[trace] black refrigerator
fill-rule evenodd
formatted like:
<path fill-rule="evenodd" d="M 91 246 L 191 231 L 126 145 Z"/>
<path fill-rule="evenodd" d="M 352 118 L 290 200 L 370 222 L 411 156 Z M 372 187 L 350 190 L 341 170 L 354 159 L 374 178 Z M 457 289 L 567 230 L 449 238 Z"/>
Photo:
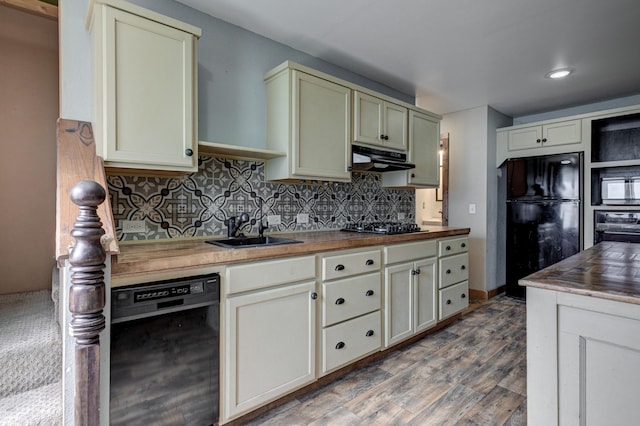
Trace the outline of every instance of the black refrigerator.
<path fill-rule="evenodd" d="M 506 168 L 507 176 L 507 186 L 506 215 L 507 219 L 506 268 L 506 295 L 524 299 L 526 295 L 525 288 L 518 285 L 518 280 L 579 252 L 580 248 L 581 196 L 581 183 L 582 153 L 570 153 L 508 160 Z"/>

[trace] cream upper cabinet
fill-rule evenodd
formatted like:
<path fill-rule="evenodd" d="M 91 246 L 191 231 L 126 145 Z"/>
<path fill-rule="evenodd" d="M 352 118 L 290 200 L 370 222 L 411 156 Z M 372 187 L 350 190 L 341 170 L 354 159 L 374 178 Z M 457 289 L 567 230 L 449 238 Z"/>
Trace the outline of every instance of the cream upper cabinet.
<path fill-rule="evenodd" d="M 582 125 L 582 119 L 573 119 L 560 121 L 546 122 L 534 125 L 521 125 L 508 128 L 498 129 L 497 136 L 497 167 L 508 158 L 513 158 L 579 151 L 583 150 Z"/>
<path fill-rule="evenodd" d="M 408 109 L 402 105 L 395 104 L 359 91 L 354 91 L 354 142 L 358 142 L 373 145 L 382 146 L 403 151 L 407 151 L 407 121 Z"/>
<path fill-rule="evenodd" d="M 351 90 L 347 87 L 309 73 L 291 68 L 292 64 L 288 62 L 265 75 L 267 90 L 267 148 L 287 153 L 287 156 L 268 160 L 265 164 L 265 179 L 271 181 L 321 180 L 326 181 L 351 181 L 350 167 L 351 163 L 350 135 L 351 129 Z"/>
<path fill-rule="evenodd" d="M 197 74 L 196 41 L 201 34 L 200 29 L 128 3 L 103 1 L 92 2 L 90 26 L 93 41 L 95 104 L 93 123 L 98 155 L 102 156 L 106 166 L 116 167 L 191 172 L 197 170 Z"/>
<path fill-rule="evenodd" d="M 392 187 L 439 187 L 439 145 L 440 121 L 438 117 L 416 110 L 410 109 L 408 113 L 409 117 L 409 141 L 408 160 L 417 166 L 413 169 L 383 173 L 382 178 L 383 186 Z"/>

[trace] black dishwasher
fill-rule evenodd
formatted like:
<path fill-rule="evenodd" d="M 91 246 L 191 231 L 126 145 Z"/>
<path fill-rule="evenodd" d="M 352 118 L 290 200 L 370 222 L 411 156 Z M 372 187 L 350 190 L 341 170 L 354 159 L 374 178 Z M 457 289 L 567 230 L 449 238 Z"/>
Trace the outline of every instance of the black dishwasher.
<path fill-rule="evenodd" d="M 112 288 L 111 316 L 110 387 L 110 425 L 211 425 L 217 423 L 219 414 L 219 291 L 220 279 L 218 273 L 173 280 L 161 281 L 122 288 Z"/>

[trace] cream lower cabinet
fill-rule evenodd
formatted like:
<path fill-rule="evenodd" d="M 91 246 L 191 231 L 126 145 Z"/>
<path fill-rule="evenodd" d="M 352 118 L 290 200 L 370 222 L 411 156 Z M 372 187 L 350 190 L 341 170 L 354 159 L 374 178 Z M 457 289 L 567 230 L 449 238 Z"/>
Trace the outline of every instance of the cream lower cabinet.
<path fill-rule="evenodd" d="M 385 261 L 384 273 L 385 277 L 384 320 L 385 334 L 385 348 L 393 345 L 435 325 L 437 321 L 437 273 L 436 244 L 434 240 L 388 246 L 384 247 Z"/>
<path fill-rule="evenodd" d="M 468 252 L 468 237 L 457 237 L 438 240 L 438 268 L 439 272 L 438 283 L 439 293 L 438 297 L 439 303 L 439 319 L 443 320 L 460 312 L 467 308 L 469 303 L 468 292 L 469 265 Z"/>
<path fill-rule="evenodd" d="M 223 367 L 221 381 L 221 423 L 248 412 L 314 381 L 316 377 L 316 311 L 317 299 L 315 275 L 315 256 L 305 256 L 227 267 L 225 279 L 225 294 L 222 306 L 224 323 L 222 338 L 221 363 Z"/>
<path fill-rule="evenodd" d="M 640 305 L 614 301 L 536 288 L 527 287 L 527 370 L 528 424 L 561 425 L 629 425 L 638 423 L 640 412 L 636 391 L 640 378 Z"/>
<path fill-rule="evenodd" d="M 197 68 L 196 41 L 201 33 L 200 29 L 123 1 L 95 0 L 92 4 L 90 26 L 93 41 L 95 104 L 93 122 L 97 151 L 108 167 L 130 168 L 192 172 L 197 171 Z"/>
<path fill-rule="evenodd" d="M 317 258 L 322 280 L 321 303 L 322 307 L 319 352 L 320 375 L 324 375 L 367 355 L 380 350 L 382 338 L 382 328 L 380 311 L 381 305 L 381 249 L 349 250 L 322 254 Z"/>
<path fill-rule="evenodd" d="M 351 128 L 351 89 L 336 83 L 321 74 L 286 61 L 286 63 L 268 73 L 265 77 L 267 92 L 267 148 L 287 153 L 286 156 L 268 160 L 265 164 L 265 179 L 269 181 L 289 181 L 306 180 L 339 181 L 349 182 L 351 178 L 350 166 L 351 162 L 350 136 Z"/>

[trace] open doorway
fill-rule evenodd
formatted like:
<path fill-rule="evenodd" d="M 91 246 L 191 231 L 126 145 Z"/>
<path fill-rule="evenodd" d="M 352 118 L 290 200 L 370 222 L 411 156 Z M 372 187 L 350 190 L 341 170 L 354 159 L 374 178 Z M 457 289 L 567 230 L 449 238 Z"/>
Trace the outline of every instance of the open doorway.
<path fill-rule="evenodd" d="M 419 225 L 433 225 L 448 226 L 448 202 L 449 158 L 449 134 L 440 134 L 440 148 L 439 153 L 440 159 L 439 163 L 440 175 L 440 185 L 436 188 L 416 189 L 416 220 Z"/>

